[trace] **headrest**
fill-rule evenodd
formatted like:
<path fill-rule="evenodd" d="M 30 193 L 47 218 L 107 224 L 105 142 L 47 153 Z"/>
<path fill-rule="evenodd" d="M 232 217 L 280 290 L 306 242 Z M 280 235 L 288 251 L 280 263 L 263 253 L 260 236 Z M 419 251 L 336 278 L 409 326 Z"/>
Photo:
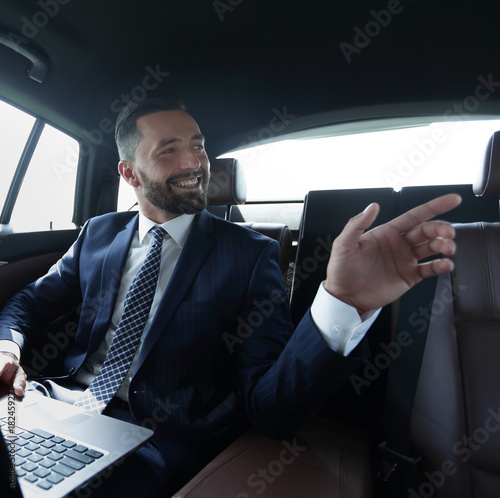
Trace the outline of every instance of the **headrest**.
<path fill-rule="evenodd" d="M 455 317 L 456 321 L 498 321 L 500 317 L 500 260 L 497 256 L 500 252 L 500 223 L 491 223 L 478 222 L 466 224 L 455 224 L 457 250 L 453 258 L 456 267 L 452 270 Z"/>
<path fill-rule="evenodd" d="M 231 158 L 229 159 L 216 159 L 212 161 L 210 170 L 211 176 L 207 194 L 208 201 L 208 205 L 212 206 L 221 205 L 235 205 L 245 203 L 246 199 L 247 188 L 244 173 L 240 164 L 236 159 Z"/>
<path fill-rule="evenodd" d="M 486 196 L 495 197 L 500 199 L 500 131 L 498 131 L 493 134 L 488 143 L 483 169 L 473 186 L 474 193 L 478 196 Z"/>

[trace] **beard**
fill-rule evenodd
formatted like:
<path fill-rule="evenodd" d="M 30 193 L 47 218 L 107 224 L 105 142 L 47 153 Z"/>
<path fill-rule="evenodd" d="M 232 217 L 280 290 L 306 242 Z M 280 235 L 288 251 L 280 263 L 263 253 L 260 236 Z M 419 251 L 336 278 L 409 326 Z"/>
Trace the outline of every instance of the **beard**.
<path fill-rule="evenodd" d="M 180 215 L 183 214 L 199 214 L 207 205 L 207 193 L 209 181 L 209 174 L 202 170 L 198 176 L 201 183 L 201 188 L 183 193 L 176 193 L 170 183 L 172 181 L 190 177 L 190 175 L 177 175 L 170 178 L 164 183 L 159 182 L 152 180 L 142 173 L 140 175 L 142 184 L 143 192 L 146 198 L 151 204 L 167 213 Z"/>

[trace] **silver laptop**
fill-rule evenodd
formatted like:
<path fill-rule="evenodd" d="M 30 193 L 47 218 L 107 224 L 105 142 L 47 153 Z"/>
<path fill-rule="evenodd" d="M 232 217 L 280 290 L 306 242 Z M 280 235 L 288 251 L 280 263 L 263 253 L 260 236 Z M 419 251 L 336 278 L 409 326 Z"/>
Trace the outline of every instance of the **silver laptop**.
<path fill-rule="evenodd" d="M 73 492 L 78 497 L 78 491 L 112 466 L 120 464 L 119 460 L 131 453 L 147 441 L 154 434 L 151 430 L 103 415 L 92 414 L 72 405 L 48 398 L 35 392 L 27 392 L 22 400 L 8 394 L 8 390 L 1 388 L 0 393 L 0 425 L 8 451 L 10 469 L 1 469 L 8 472 L 13 486 L 18 485 L 25 498 L 37 497 L 58 498 Z"/>

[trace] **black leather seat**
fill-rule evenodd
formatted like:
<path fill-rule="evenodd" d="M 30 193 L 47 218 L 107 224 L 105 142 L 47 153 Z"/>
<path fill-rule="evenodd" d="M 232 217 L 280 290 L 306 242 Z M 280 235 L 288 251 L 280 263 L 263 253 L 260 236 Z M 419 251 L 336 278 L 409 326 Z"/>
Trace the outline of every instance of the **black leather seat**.
<path fill-rule="evenodd" d="M 378 202 L 382 208 L 376 224 L 380 224 L 392 219 L 397 209 L 395 193 L 392 188 L 375 188 L 373 189 L 355 189 L 312 191 L 308 193 L 305 199 L 302 221 L 300 226 L 292 296 L 291 301 L 291 311 L 294 324 L 298 324 L 314 299 L 319 285 L 325 278 L 327 265 L 333 241 L 338 236 L 349 219 L 365 209 L 370 202 Z"/>

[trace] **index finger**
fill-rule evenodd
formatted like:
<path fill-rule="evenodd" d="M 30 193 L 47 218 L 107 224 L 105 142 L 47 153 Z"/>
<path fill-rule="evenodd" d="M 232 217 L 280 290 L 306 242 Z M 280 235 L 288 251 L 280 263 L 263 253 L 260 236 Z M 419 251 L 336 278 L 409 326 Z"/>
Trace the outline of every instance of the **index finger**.
<path fill-rule="evenodd" d="M 462 200 L 461 196 L 457 194 L 448 194 L 436 198 L 424 204 L 418 206 L 408 211 L 388 223 L 401 233 L 403 233 L 418 225 L 450 210 L 458 206 Z"/>

